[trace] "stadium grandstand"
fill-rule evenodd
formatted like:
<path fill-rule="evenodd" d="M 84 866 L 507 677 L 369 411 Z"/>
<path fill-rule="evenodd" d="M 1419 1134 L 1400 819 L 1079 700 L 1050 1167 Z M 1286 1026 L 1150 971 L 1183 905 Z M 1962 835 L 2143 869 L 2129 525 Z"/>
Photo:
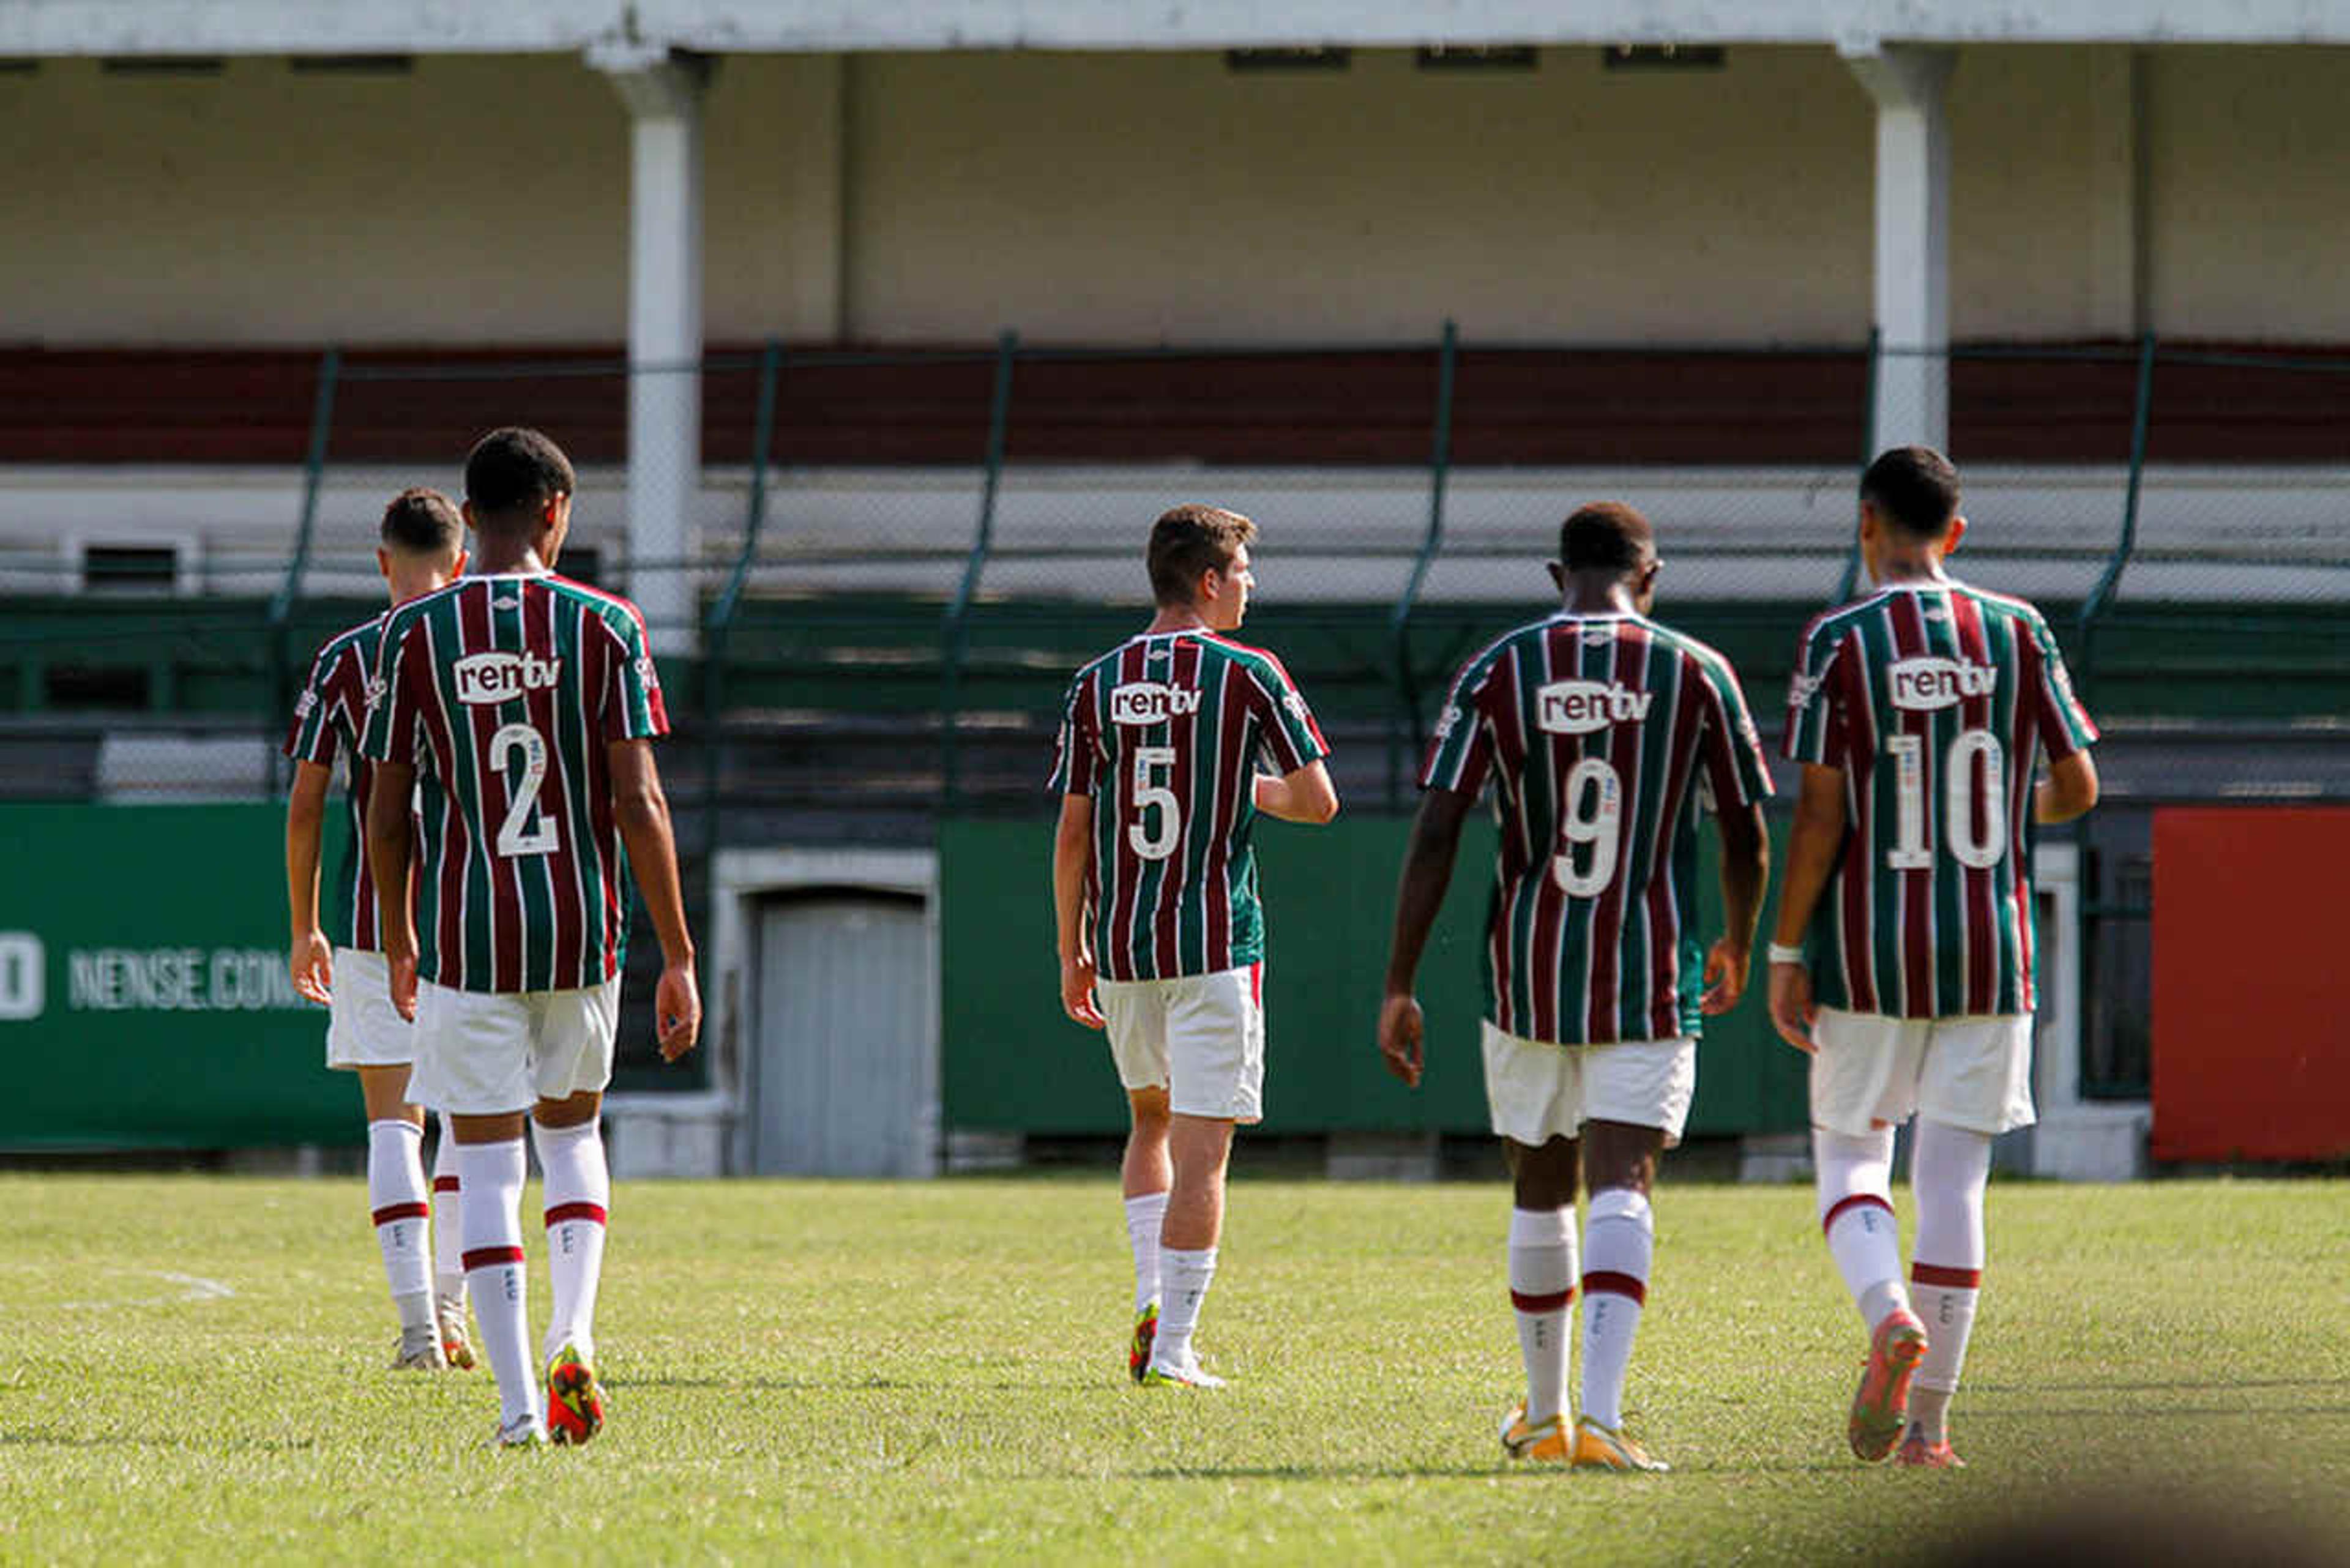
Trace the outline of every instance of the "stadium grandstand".
<path fill-rule="evenodd" d="M 2196 977 L 2240 961 L 2159 940 L 2168 908 L 2254 898 L 2297 931 L 2307 866 L 2349 853 L 2350 469 L 2350 218 L 2332 178 L 2350 147 L 2350 10 L 2277 0 L 1910 4 L 1766 3 L 1118 5 L 1106 0 L 920 0 L 888 7 L 703 0 L 144 4 L 19 0 L 0 9 L 0 121 L 12 150 L 0 275 L 0 817 L 29 866 L 0 918 L 0 1029 L 82 1044 L 106 1064 L 0 1112 L 0 1148 L 307 1145 L 350 1137 L 344 1092 L 314 1066 L 317 1017 L 238 959 L 281 941 L 285 715 L 318 643 L 380 606 L 371 521 L 403 486 L 458 489 L 467 444 L 499 423 L 544 428 L 582 463 L 568 571 L 645 606 L 677 730 L 662 753 L 702 946 L 711 1048 L 685 1071 L 661 1069 L 638 1012 L 610 1112 L 623 1170 L 903 1173 L 1120 1126 L 1118 1096 L 1037 1064 L 1055 1030 L 1045 873 L 1051 730 L 1069 671 L 1145 616 L 1140 538 L 1159 509 L 1196 499 L 1249 513 L 1263 528 L 1251 638 L 1282 653 L 1326 723 L 1346 817 L 1311 847 L 1266 833 L 1268 897 L 1335 900 L 1275 917 L 1275 1057 L 1352 1084 L 1322 1105 L 1277 1104 L 1269 1126 L 1388 1169 L 1482 1127 L 1466 1023 L 1424 1098 L 1376 1081 L 1369 1023 L 1412 778 L 1445 679 L 1470 651 L 1541 607 L 1558 522 L 1580 500 L 1621 497 L 1655 519 L 1666 564 L 1659 613 L 1731 655 L 1773 740 L 1800 627 L 1855 588 L 1854 484 L 1870 452 L 1908 441 L 1947 448 L 1967 478 L 1965 572 L 2045 607 L 2101 724 L 2106 804 L 2043 842 L 2043 1119 L 2001 1158 L 2051 1176 L 2127 1177 L 2155 1162 L 2341 1158 L 2303 1107 L 2339 1092 L 2297 1054 L 2264 1105 L 2208 1111 L 2196 1043 L 2226 1011 Z M 1764 1173 L 1799 1157 L 1802 1075 L 1752 1003 L 1712 1039 L 1694 1125 Z M 158 1007 L 246 1071 L 296 1081 L 275 1102 L 141 1103 Z M 199 1002 L 123 988 L 124 954 L 211 953 Z M 84 872 L 96 846 L 191 859 L 165 891 Z M 2342 1028 L 2289 986 L 2237 1039 Z M 2280 819 L 2300 826 L 2231 884 L 2221 865 Z M 1474 940 L 1433 958 L 1466 1019 Z M 2298 949 L 2267 929 L 2235 936 L 2280 966 Z"/>

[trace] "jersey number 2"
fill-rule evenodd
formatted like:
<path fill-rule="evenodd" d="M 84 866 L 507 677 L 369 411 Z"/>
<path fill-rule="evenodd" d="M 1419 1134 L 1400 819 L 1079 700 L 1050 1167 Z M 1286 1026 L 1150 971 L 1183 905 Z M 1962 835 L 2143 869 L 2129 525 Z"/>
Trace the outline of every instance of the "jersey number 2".
<path fill-rule="evenodd" d="M 1950 745 L 1944 759 L 1945 817 L 1949 852 L 1964 867 L 1981 870 L 1997 865 L 2004 855 L 2006 839 L 2004 757 L 1997 737 L 1987 729 L 1960 730 Z M 1885 855 L 1887 867 L 1898 870 L 1930 868 L 1936 858 L 1929 839 L 1923 777 L 1924 740 L 1917 735 L 1888 736 L 1885 745 L 1895 764 L 1896 806 L 1896 842 Z M 1983 771 L 1983 790 L 1978 797 L 1973 786 L 1979 759 Z M 1978 798 L 1982 803 L 1979 821 L 1976 807 Z"/>
<path fill-rule="evenodd" d="M 1622 809 L 1620 777 L 1608 762 L 1599 757 L 1586 757 L 1575 763 L 1561 784 L 1560 849 L 1551 863 L 1555 881 L 1570 897 L 1594 898 L 1610 884 L 1617 867 Z M 1580 871 L 1575 865 L 1577 846 L 1587 846 L 1588 860 Z"/>
<path fill-rule="evenodd" d="M 530 724 L 511 722 L 494 732 L 488 744 L 487 762 L 490 774 L 505 778 L 513 753 L 521 753 L 522 776 L 510 789 L 508 805 L 494 839 L 497 855 L 511 857 L 547 855 L 558 849 L 556 822 L 537 810 L 537 796 L 548 767 L 546 741 Z"/>

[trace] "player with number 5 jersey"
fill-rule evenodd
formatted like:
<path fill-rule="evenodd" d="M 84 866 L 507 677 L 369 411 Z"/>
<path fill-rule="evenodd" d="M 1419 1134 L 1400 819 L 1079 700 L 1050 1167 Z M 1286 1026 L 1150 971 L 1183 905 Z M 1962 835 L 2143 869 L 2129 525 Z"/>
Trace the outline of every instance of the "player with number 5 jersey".
<path fill-rule="evenodd" d="M 1073 680 L 1064 707 L 1053 785 L 1060 802 L 1053 867 L 1062 1009 L 1075 1022 L 1106 1031 L 1132 1118 L 1121 1170 L 1128 1234 L 1135 1266 L 1135 1320 L 1126 1354 L 1128 1376 L 1149 1386 L 1198 1389 L 1222 1384 L 1201 1366 L 1191 1339 L 1215 1267 L 1232 1127 L 1261 1118 L 1264 1039 L 1262 974 L 1265 943 L 1252 838 L 1257 815 L 1326 823 L 1338 807 L 1323 760 L 1327 749 L 1305 700 L 1274 655 L 1233 641 L 1254 583 L 1248 548 L 1257 533 L 1251 519 L 1214 507 L 1184 504 L 1155 521 L 1146 556 L 1157 614 L 1144 631 L 1085 666 Z"/>
<path fill-rule="evenodd" d="M 463 517 L 477 537 L 477 574 L 394 609 L 384 627 L 361 748 L 379 766 L 366 822 L 393 1005 L 416 1022 L 414 1096 L 448 1116 L 458 1143 L 465 1272 L 503 1404 L 495 1441 L 506 1447 L 589 1439 L 604 1414 L 593 1367 L 593 1324 L 611 1187 L 598 1120 L 613 1059 L 631 869 L 664 954 L 654 1009 L 660 1053 L 671 1061 L 693 1046 L 701 1012 L 670 818 L 650 744 L 669 728 L 642 618 L 628 600 L 553 575 L 570 519 L 575 472 L 556 443 L 533 430 L 505 429 L 487 434 L 468 455 Z M 541 1349 L 546 1374 L 545 1407 L 529 1355 L 520 1219 L 526 1116 L 542 1166 L 553 1313 Z"/>
<path fill-rule="evenodd" d="M 1869 1350 L 1847 1419 L 1847 1439 L 1858 1458 L 1938 1468 L 1956 1466 L 1946 1421 L 1971 1329 L 1984 1262 L 1984 1195 L 1993 1137 L 2034 1120 L 2030 1085 L 2034 996 L 2032 857 L 2035 826 L 2076 818 L 2096 801 L 2093 724 L 2074 694 L 2056 643 L 2036 608 L 1950 577 L 1943 563 L 1966 533 L 1957 473 L 1942 453 L 1914 445 L 1880 454 L 1861 481 L 1858 545 L 1877 591 L 1815 618 L 1803 633 L 1790 690 L 1785 753 L 1803 772 L 1769 970 L 1773 1022 L 1789 1044 L 1808 1054 L 1818 1213 L 1827 1243 L 1869 1334 Z M 1911 1177 L 1918 1210 L 1909 1290 L 1904 1290 L 1889 1189 L 1896 1128 L 1915 1115 Z M 2034 781 L 2044 751 L 2049 777 Z"/>

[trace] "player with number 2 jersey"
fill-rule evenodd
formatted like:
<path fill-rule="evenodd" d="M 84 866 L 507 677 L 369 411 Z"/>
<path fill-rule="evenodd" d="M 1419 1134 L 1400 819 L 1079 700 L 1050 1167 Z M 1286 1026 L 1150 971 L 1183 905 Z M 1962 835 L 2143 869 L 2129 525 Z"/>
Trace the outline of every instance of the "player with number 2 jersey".
<path fill-rule="evenodd" d="M 1983 1198 L 1992 1137 L 2034 1120 L 2030 1085 L 2034 997 L 2032 855 L 2035 826 L 2077 817 L 2095 803 L 2095 727 L 2074 694 L 2054 638 L 2032 605 L 1960 583 L 1943 566 L 1965 532 L 1957 472 L 1939 452 L 1910 446 L 1884 452 L 1863 476 L 1858 544 L 1877 591 L 1815 618 L 1803 634 L 1790 691 L 1785 754 L 1804 769 L 1770 967 L 1773 1020 L 1785 1040 L 1809 1054 L 1818 1213 L 1830 1248 L 1870 1334 L 1870 1352 L 1848 1416 L 1847 1438 L 1858 1458 L 1929 1467 L 1956 1466 L 1945 1423 L 1970 1331 L 1984 1262 Z M 1918 1209 L 1910 1291 L 1904 1291 L 1889 1191 L 1895 1127 L 1915 1115 L 1911 1171 Z M 2050 776 L 2034 784 L 2043 751 Z"/>

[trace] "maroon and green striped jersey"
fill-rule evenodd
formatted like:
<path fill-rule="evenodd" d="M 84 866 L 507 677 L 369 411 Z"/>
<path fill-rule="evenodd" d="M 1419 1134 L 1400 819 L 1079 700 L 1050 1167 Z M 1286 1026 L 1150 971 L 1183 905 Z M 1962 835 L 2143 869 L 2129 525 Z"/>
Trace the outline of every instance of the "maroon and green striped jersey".
<path fill-rule="evenodd" d="M 549 574 L 473 576 L 395 608 L 386 619 L 360 750 L 371 758 L 412 760 L 418 782 L 419 872 L 415 904 L 421 978 L 473 992 L 524 992 L 595 986 L 619 972 L 625 953 L 629 867 L 611 804 L 608 743 L 668 732 L 666 711 L 639 612 L 628 600 Z"/>
<path fill-rule="evenodd" d="M 1715 649 L 1639 615 L 1561 613 L 1510 632 L 1473 658 L 1453 680 L 1421 778 L 1422 786 L 1474 795 L 1490 775 L 1500 836 L 1482 968 L 1489 1019 L 1509 1034 L 1563 1044 L 1669 1039 L 1700 1033 L 1704 950 L 1695 930 L 1699 824 L 1707 808 L 1742 809 L 1771 794 L 1770 774 L 1734 670 Z"/>
<path fill-rule="evenodd" d="M 381 949 L 374 889 L 366 861 L 364 823 L 373 765 L 357 748 L 365 720 L 367 685 L 375 663 L 386 616 L 380 615 L 336 637 L 320 648 L 295 707 L 292 723 L 283 748 L 286 757 L 332 769 L 339 758 L 344 764 L 346 809 L 340 841 L 320 877 L 319 928 L 332 945 L 374 950 Z"/>
<path fill-rule="evenodd" d="M 1274 656 L 1200 629 L 1139 636 L 1084 667 L 1074 679 L 1066 701 L 1052 786 L 1059 793 L 1092 798 L 1094 842 L 1087 872 L 1087 909 L 1098 976 L 1108 981 L 1137 981 L 1211 973 L 1262 961 L 1265 941 L 1253 846 L 1254 778 L 1260 760 L 1284 776 L 1326 756 L 1328 748 L 1302 695 Z"/>
<path fill-rule="evenodd" d="M 1843 772 L 1846 823 L 1843 845 L 1806 935 L 1815 1002 L 1838 1010 L 1912 1019 L 2014 1014 L 2033 1011 L 2033 791 L 2038 752 L 2063 759 L 2093 743 L 2098 732 L 2074 693 L 2057 646 L 2043 618 L 2030 604 L 1949 581 L 1895 587 L 1817 617 L 1803 633 L 1790 693 L 1785 756 Z"/>

